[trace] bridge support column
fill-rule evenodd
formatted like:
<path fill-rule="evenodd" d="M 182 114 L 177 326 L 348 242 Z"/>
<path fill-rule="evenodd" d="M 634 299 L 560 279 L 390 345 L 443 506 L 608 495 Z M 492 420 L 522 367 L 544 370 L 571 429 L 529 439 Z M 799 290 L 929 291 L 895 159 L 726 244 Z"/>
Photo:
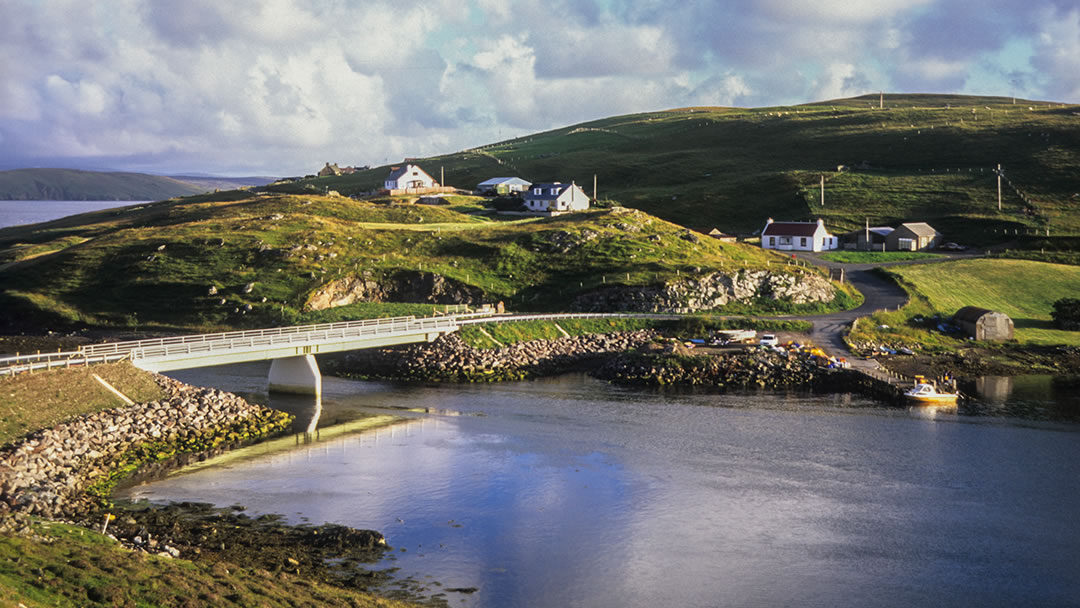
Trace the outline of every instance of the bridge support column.
<path fill-rule="evenodd" d="M 310 354 L 299 356 L 274 359 L 271 365 L 268 378 L 270 391 L 321 396 L 321 374 L 314 356 Z"/>

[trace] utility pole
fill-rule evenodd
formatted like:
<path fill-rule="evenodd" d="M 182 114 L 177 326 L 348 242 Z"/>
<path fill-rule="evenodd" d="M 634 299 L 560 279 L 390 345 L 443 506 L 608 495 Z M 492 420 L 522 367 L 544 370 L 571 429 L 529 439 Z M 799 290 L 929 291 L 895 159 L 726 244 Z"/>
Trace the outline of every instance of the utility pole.
<path fill-rule="evenodd" d="M 1000 212 L 1002 209 L 1002 183 L 1001 185 L 1002 173 L 1001 165 L 1000 162 L 997 166 L 997 200 L 998 211 Z"/>
<path fill-rule="evenodd" d="M 820 180 L 820 198 L 821 206 L 824 207 L 825 205 L 825 177 L 822 173 Z"/>
<path fill-rule="evenodd" d="M 594 201 L 598 200 L 597 195 L 597 176 L 598 175 L 594 174 L 593 195 L 593 199 Z"/>
<path fill-rule="evenodd" d="M 440 165 L 440 186 L 445 186 L 444 171 L 444 167 Z"/>
<path fill-rule="evenodd" d="M 864 237 L 865 239 L 867 252 L 871 250 L 871 244 L 869 228 L 869 220 L 867 216 L 865 227 L 865 233 Z"/>
<path fill-rule="evenodd" d="M 879 109 L 883 109 L 883 91 L 879 91 Z"/>

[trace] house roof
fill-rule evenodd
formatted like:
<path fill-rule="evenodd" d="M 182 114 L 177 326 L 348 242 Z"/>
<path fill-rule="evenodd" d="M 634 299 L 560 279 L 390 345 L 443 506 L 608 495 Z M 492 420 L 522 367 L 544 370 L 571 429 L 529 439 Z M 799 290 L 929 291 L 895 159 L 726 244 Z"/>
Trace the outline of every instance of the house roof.
<path fill-rule="evenodd" d="M 805 237 L 814 235 L 820 224 L 816 222 L 769 222 L 762 232 L 762 236 L 794 236 Z"/>
<path fill-rule="evenodd" d="M 405 165 L 391 167 L 390 173 L 386 179 L 388 181 L 397 179 L 407 174 L 410 170 L 415 169 L 426 175 L 430 178 L 430 176 L 421 168 L 415 165 L 409 164 L 403 164 Z"/>
<path fill-rule="evenodd" d="M 954 315 L 954 321 L 960 321 L 975 322 L 983 316 L 992 312 L 991 310 L 974 306 L 965 306 L 958 310 Z"/>
<path fill-rule="evenodd" d="M 573 184 L 565 184 L 558 182 L 552 183 L 540 183 L 532 184 L 527 194 L 527 198 L 531 200 L 552 200 L 556 199 L 568 189 L 577 185 Z M 541 193 L 536 195 L 535 191 L 537 188 L 541 189 Z M 552 189 L 556 191 L 552 195 Z"/>
<path fill-rule="evenodd" d="M 928 224 L 923 222 L 918 222 L 914 223 L 904 223 L 900 226 L 907 229 L 916 235 L 921 236 L 933 237 L 939 234 L 935 229 Z"/>
<path fill-rule="evenodd" d="M 496 177 L 487 180 L 477 185 L 481 187 L 488 186 L 497 186 L 502 184 L 528 186 L 532 183 L 517 177 Z"/>
<path fill-rule="evenodd" d="M 894 228 L 885 226 L 887 227 L 870 227 L 868 231 L 880 237 L 885 237 L 895 230 Z M 866 234 L 864 232 L 868 229 L 862 228 L 845 233 L 845 235 L 857 236 Z"/>

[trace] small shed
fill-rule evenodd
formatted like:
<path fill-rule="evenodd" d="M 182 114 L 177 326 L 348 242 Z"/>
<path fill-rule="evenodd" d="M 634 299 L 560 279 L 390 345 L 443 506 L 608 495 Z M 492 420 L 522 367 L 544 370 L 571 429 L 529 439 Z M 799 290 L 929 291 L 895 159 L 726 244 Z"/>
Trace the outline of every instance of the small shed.
<path fill-rule="evenodd" d="M 722 242 L 732 242 L 732 243 L 737 241 L 737 236 L 732 234 L 728 234 L 721 231 L 716 227 L 709 232 L 709 236 Z"/>
<path fill-rule="evenodd" d="M 890 251 L 924 251 L 934 249 L 940 243 L 942 235 L 927 223 L 921 222 L 904 223 L 888 234 L 885 239 L 886 249 Z"/>
<path fill-rule="evenodd" d="M 1012 320 L 1004 313 L 989 310 L 973 306 L 967 306 L 958 310 L 953 317 L 954 323 L 960 327 L 966 334 L 980 341 L 1004 341 L 1014 339 L 1014 325 Z"/>

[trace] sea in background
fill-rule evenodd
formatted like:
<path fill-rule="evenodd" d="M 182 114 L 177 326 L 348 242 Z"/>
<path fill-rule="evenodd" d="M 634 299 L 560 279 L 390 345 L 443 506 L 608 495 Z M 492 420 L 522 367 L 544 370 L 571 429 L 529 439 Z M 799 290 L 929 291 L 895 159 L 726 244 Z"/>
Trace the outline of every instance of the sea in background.
<path fill-rule="evenodd" d="M 0 228 L 44 222 L 72 215 L 113 208 L 143 204 L 149 201 L 91 201 L 19 200 L 0 200 Z"/>

